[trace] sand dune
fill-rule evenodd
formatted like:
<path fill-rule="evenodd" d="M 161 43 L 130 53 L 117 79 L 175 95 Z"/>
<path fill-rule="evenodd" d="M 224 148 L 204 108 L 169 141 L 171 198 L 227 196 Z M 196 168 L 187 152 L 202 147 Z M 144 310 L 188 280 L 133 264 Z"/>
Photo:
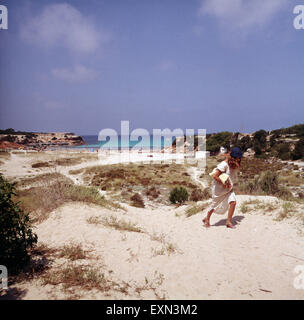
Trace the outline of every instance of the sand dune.
<path fill-rule="evenodd" d="M 66 299 L 70 298 L 85 299 L 304 299 L 304 290 L 296 290 L 293 284 L 295 278 L 294 267 L 304 264 L 304 237 L 298 233 L 297 221 L 290 219 L 275 222 L 274 218 L 280 209 L 280 203 L 276 202 L 278 208 L 271 212 L 255 210 L 243 214 L 240 209 L 243 202 L 249 200 L 258 200 L 270 203 L 278 200 L 274 197 L 258 196 L 237 196 L 238 205 L 233 220 L 237 225 L 236 229 L 225 228 L 225 216 L 213 215 L 211 219 L 212 226 L 208 229 L 204 228 L 201 221 L 204 211 L 187 218 L 185 212 L 188 206 L 172 206 L 158 205 L 154 208 L 137 208 L 122 204 L 125 210 L 112 211 L 101 207 L 79 203 L 68 203 L 52 212 L 47 220 L 34 227 L 40 243 L 56 249 L 69 244 L 78 244 L 88 253 L 88 257 L 77 262 L 101 270 L 109 280 L 118 285 L 104 292 L 96 289 L 86 290 L 80 287 L 70 291 L 64 291 L 61 285 L 42 285 L 42 281 L 39 277 L 13 285 L 10 289 L 22 292 L 21 299 Z M 89 223 L 91 217 L 98 221 L 111 216 L 130 222 L 140 228 L 141 232 L 122 231 L 99 223 Z M 52 262 L 50 272 L 58 272 L 67 262 L 63 259 L 57 259 Z M 199 174 L 194 167 L 194 177 L 198 178 Z M 14 172 L 23 174 L 21 167 Z M 118 289 L 125 286 L 125 290 Z"/>
<path fill-rule="evenodd" d="M 80 243 L 84 249 L 90 251 L 94 258 L 85 261 L 91 266 L 96 266 L 107 272 L 111 270 L 110 277 L 120 282 L 126 281 L 130 286 L 127 294 L 112 292 L 105 294 L 94 290 L 78 292 L 82 298 L 95 299 L 111 298 L 116 299 L 154 299 L 158 297 L 169 299 L 304 299 L 304 291 L 294 289 L 293 284 L 295 276 L 293 272 L 295 266 L 302 264 L 304 238 L 297 235 L 294 225 L 284 221 L 275 223 L 271 215 L 264 215 L 260 212 L 246 215 L 236 212 L 234 221 L 238 222 L 237 229 L 232 230 L 225 227 L 225 221 L 223 216 L 216 215 L 212 217 L 212 227 L 206 230 L 201 224 L 201 213 L 186 219 L 182 214 L 184 207 L 176 209 L 169 207 L 154 210 L 133 208 L 126 206 L 127 212 L 115 212 L 115 216 L 134 222 L 142 229 L 143 233 L 120 231 L 101 225 L 88 224 L 87 219 L 92 216 L 99 217 L 114 214 L 108 210 L 93 206 L 74 203 L 66 205 L 52 213 L 49 219 L 38 225 L 36 231 L 40 241 L 54 248 L 70 243 Z M 26 290 L 25 299 L 67 298 L 58 287 L 51 288 L 42 286 L 36 280 L 19 286 L 22 290 Z M 157 287 L 155 291 L 148 289 L 136 294 L 136 288 L 144 287 L 146 279 Z M 161 249 L 169 244 L 174 248 L 173 252 L 161 252 Z M 238 196 L 239 203 L 251 197 L 245 196 Z M 152 240 L 158 236 L 163 237 L 162 241 Z M 258 197 L 262 200 L 270 200 L 265 197 Z"/>

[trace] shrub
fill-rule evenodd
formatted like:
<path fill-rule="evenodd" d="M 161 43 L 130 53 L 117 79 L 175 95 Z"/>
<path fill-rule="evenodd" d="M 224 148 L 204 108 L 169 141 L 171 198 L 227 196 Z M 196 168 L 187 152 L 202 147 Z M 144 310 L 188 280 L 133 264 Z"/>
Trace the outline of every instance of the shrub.
<path fill-rule="evenodd" d="M 33 164 L 32 163 L 32 168 L 37 168 L 50 167 L 50 164 L 47 162 L 38 162 Z"/>
<path fill-rule="evenodd" d="M 250 137 L 251 136 L 245 136 L 241 138 L 240 141 L 236 141 L 234 144 L 234 146 L 239 147 L 244 153 L 249 147 L 250 149 L 253 145 L 252 141 Z"/>
<path fill-rule="evenodd" d="M 206 188 L 203 190 L 196 188 L 191 192 L 190 199 L 192 201 L 200 201 L 205 200 L 210 198 L 211 196 L 210 192 L 208 188 Z"/>
<path fill-rule="evenodd" d="M 230 142 L 232 138 L 233 134 L 232 132 L 219 132 L 221 133 L 214 134 L 207 136 L 206 146 L 206 150 L 211 152 L 214 153 L 215 153 L 219 152 L 221 146 L 222 146 L 228 149 L 230 148 Z"/>
<path fill-rule="evenodd" d="M 292 158 L 290 150 L 290 147 L 288 143 L 281 143 L 277 145 L 274 148 L 277 152 L 278 157 L 282 160 L 288 160 Z"/>
<path fill-rule="evenodd" d="M 84 259 L 86 258 L 86 254 L 84 250 L 82 248 L 80 244 L 74 244 L 72 243 L 68 245 L 64 245 L 61 249 L 60 254 L 59 252 L 59 257 L 63 257 L 69 259 L 73 261 L 75 260 Z"/>
<path fill-rule="evenodd" d="M 304 138 L 300 139 L 295 145 L 295 147 L 292 153 L 292 159 L 294 160 L 298 160 L 304 158 Z"/>
<path fill-rule="evenodd" d="M 155 199 L 159 197 L 160 193 L 160 191 L 155 188 L 157 187 L 153 187 L 149 188 L 146 192 L 146 195 L 151 199 Z"/>
<path fill-rule="evenodd" d="M 170 193 L 169 199 L 171 203 L 183 203 L 188 200 L 189 196 L 187 189 L 183 187 L 175 187 Z"/>
<path fill-rule="evenodd" d="M 131 197 L 132 203 L 133 206 L 141 208 L 144 208 L 145 206 L 144 202 L 140 194 L 137 193 L 135 194 Z"/>
<path fill-rule="evenodd" d="M 29 189 L 19 191 L 18 199 L 22 208 L 32 213 L 35 218 L 35 222 L 40 222 L 44 220 L 48 217 L 48 213 L 54 210 L 69 201 L 75 201 L 99 205 L 105 207 L 119 207 L 119 206 L 106 200 L 103 195 L 101 195 L 96 187 L 90 187 L 79 185 L 73 185 L 59 179 L 54 182 L 37 187 L 32 187 Z"/>
<path fill-rule="evenodd" d="M 279 190 L 279 184 L 278 180 L 277 175 L 275 172 L 267 171 L 262 173 L 258 181 L 259 186 L 263 192 L 264 192 L 267 194 L 276 194 Z"/>
<path fill-rule="evenodd" d="M 12 201 L 12 196 L 16 195 L 15 190 L 15 186 L 6 181 L 2 175 L 0 175 L 0 263 L 4 265 L 13 273 L 20 270 L 29 260 L 28 249 L 33 247 L 37 242 L 37 235 L 32 232 L 29 216 L 21 210 L 18 204 Z"/>
<path fill-rule="evenodd" d="M 102 273 L 96 268 L 92 268 L 85 266 L 71 264 L 55 272 L 49 273 L 43 276 L 43 284 L 47 284 L 56 285 L 62 284 L 64 289 L 67 289 L 73 287 L 81 286 L 82 289 L 90 290 L 94 288 L 104 291 L 109 291 L 110 287 L 103 273 Z"/>

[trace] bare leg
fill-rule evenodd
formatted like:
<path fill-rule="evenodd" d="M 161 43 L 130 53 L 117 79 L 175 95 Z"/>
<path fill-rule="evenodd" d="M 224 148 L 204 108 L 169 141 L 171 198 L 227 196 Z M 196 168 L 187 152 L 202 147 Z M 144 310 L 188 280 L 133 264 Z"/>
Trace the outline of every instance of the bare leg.
<path fill-rule="evenodd" d="M 204 224 L 205 227 L 210 227 L 210 218 L 212 214 L 214 211 L 214 209 L 211 209 L 207 214 L 207 216 L 202 220 Z"/>
<path fill-rule="evenodd" d="M 232 218 L 235 210 L 236 205 L 236 201 L 233 201 L 229 203 L 229 207 L 227 220 L 226 225 L 228 227 L 233 228 L 234 226 L 231 221 Z"/>

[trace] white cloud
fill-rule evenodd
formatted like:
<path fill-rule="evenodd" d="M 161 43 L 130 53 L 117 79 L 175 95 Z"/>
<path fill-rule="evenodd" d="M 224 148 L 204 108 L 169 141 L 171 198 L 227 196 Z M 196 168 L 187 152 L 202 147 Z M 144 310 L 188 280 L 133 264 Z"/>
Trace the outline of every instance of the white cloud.
<path fill-rule="evenodd" d="M 226 28 L 233 29 L 243 29 L 245 32 L 252 28 L 262 27 L 266 24 L 288 4 L 288 0 L 218 0 L 203 0 L 199 11 L 199 15 L 208 15 L 216 17 L 221 25 L 222 25 Z"/>
<path fill-rule="evenodd" d="M 82 65 L 76 65 L 73 69 L 59 68 L 53 69 L 51 72 L 53 76 L 59 79 L 72 83 L 88 82 L 97 78 L 97 72 Z"/>
<path fill-rule="evenodd" d="M 101 40 L 102 33 L 98 32 L 93 23 L 78 10 L 72 6 L 66 3 L 54 4 L 46 6 L 39 15 L 32 17 L 26 22 L 21 31 L 21 37 L 28 42 L 48 47 L 58 45 L 68 48 L 70 51 L 78 53 L 90 53 L 95 51 L 99 46 Z"/>

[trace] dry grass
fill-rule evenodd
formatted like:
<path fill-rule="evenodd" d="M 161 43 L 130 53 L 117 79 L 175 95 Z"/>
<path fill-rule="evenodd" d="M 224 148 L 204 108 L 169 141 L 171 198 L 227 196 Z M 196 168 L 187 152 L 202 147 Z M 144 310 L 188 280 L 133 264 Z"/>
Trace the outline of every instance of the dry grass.
<path fill-rule="evenodd" d="M 71 170 L 70 169 L 69 174 L 73 175 L 77 175 L 83 173 L 85 169 L 83 168 L 79 169 Z"/>
<path fill-rule="evenodd" d="M 27 177 L 21 178 L 17 181 L 16 186 L 18 188 L 25 188 L 31 186 L 44 185 L 56 182 L 70 183 L 71 185 L 72 181 L 72 180 L 61 174 L 57 172 L 53 172 L 51 173 L 47 173 L 43 174 L 35 175 L 31 177 Z"/>
<path fill-rule="evenodd" d="M 5 151 L 1 150 L 0 151 L 0 158 L 7 160 L 10 159 L 11 155 L 10 152 Z"/>
<path fill-rule="evenodd" d="M 157 199 L 158 202 L 168 201 L 168 195 L 173 186 L 182 186 L 192 189 L 198 188 L 197 187 L 188 175 L 183 174 L 188 172 L 185 166 L 177 164 L 149 164 L 145 165 L 133 164 L 116 164 L 118 165 L 99 166 L 88 168 L 85 171 L 83 175 L 84 182 L 93 186 L 96 186 L 108 192 L 113 192 L 120 190 L 125 194 L 135 190 L 137 193 L 146 192 L 148 197 L 152 200 Z M 129 197 L 123 197 L 124 200 Z"/>
<path fill-rule="evenodd" d="M 141 292 L 144 291 L 153 291 L 155 295 L 155 297 L 159 300 L 165 300 L 166 298 L 165 294 L 164 292 L 162 298 L 157 291 L 158 287 L 160 287 L 165 279 L 164 275 L 161 273 L 157 271 L 155 271 L 154 274 L 154 278 L 151 280 L 149 280 L 146 276 L 145 279 L 145 283 L 142 285 L 137 285 L 135 291 L 140 297 Z"/>
<path fill-rule="evenodd" d="M 295 204 L 291 202 L 284 202 L 281 210 L 275 219 L 277 221 L 282 221 L 282 220 L 290 218 L 294 216 L 297 212 L 297 210 Z"/>
<path fill-rule="evenodd" d="M 76 244 L 72 243 L 71 244 L 65 245 L 59 250 L 59 257 L 61 258 L 65 258 L 70 260 L 73 261 L 81 259 L 86 259 L 87 257 L 86 253 L 82 248 L 80 244 Z"/>
<path fill-rule="evenodd" d="M 130 199 L 132 201 L 131 205 L 135 207 L 142 208 L 146 207 L 145 206 L 142 196 L 138 193 L 134 194 Z"/>
<path fill-rule="evenodd" d="M 253 200 L 248 200 L 243 202 L 240 208 L 240 211 L 243 213 L 247 213 L 252 211 L 256 211 L 263 210 L 265 214 L 265 212 L 271 212 L 277 209 L 278 209 L 278 202 L 271 202 L 261 201 L 257 199 Z"/>
<path fill-rule="evenodd" d="M 255 158 L 251 159 L 247 158 L 243 158 L 242 161 L 240 170 L 242 178 L 243 180 L 253 179 L 256 175 L 260 175 L 261 171 L 266 171 L 277 172 L 283 169 L 283 165 L 280 161 L 272 159 L 273 160 L 268 160 Z"/>
<path fill-rule="evenodd" d="M 33 160 L 37 161 L 32 164 L 32 168 L 57 167 L 58 166 L 71 166 L 75 165 L 80 164 L 86 161 L 94 161 L 98 160 L 98 155 L 94 154 L 76 153 L 77 154 L 69 153 L 65 153 L 61 152 L 60 154 L 53 153 L 49 154 L 45 153 L 44 155 L 40 153 L 37 155 L 32 156 Z"/>
<path fill-rule="evenodd" d="M 207 208 L 208 204 L 209 203 L 204 204 L 199 206 L 200 205 L 194 205 L 188 208 L 185 212 L 186 217 L 188 218 L 203 211 L 203 210 Z"/>
<path fill-rule="evenodd" d="M 152 256 L 163 255 L 167 254 L 169 255 L 180 251 L 176 245 L 166 240 L 166 235 L 163 233 L 159 234 L 155 233 L 151 234 L 150 233 L 150 238 L 152 241 L 156 241 L 160 243 L 162 245 L 161 248 L 152 248 Z"/>
<path fill-rule="evenodd" d="M 159 255 L 168 255 L 176 253 L 178 250 L 176 246 L 172 243 L 164 243 L 162 247 L 157 249 L 155 248 L 152 249 L 152 255 L 153 257 Z"/>
<path fill-rule="evenodd" d="M 150 200 L 154 200 L 158 198 L 160 196 L 161 192 L 159 189 L 154 186 L 151 187 L 150 187 L 146 190 L 145 194 L 147 195 Z"/>
<path fill-rule="evenodd" d="M 124 231 L 135 232 L 142 233 L 143 231 L 133 223 L 129 221 L 126 221 L 122 219 L 118 219 L 116 216 L 112 215 L 108 217 L 103 217 L 102 220 L 103 225 L 109 227 L 113 228 L 117 230 Z"/>
<path fill-rule="evenodd" d="M 303 186 L 304 184 L 304 174 L 291 172 L 282 172 L 280 179 L 281 183 L 289 187 L 289 186 L 294 187 Z"/>
<path fill-rule="evenodd" d="M 104 273 L 100 272 L 99 268 L 93 268 L 85 266 L 71 264 L 65 267 L 64 267 L 57 271 L 53 270 L 44 274 L 42 279 L 44 285 L 48 284 L 53 285 L 57 285 L 61 284 L 65 290 L 72 287 L 81 287 L 82 290 L 90 290 L 94 288 L 103 291 L 107 291 L 111 289 L 111 283 L 109 283 L 105 277 Z"/>
<path fill-rule="evenodd" d="M 193 189 L 190 195 L 189 201 L 196 201 L 194 202 L 206 200 L 211 198 L 211 192 L 209 188 L 205 188 L 204 190 L 198 189 L 200 188 L 197 188 Z"/>
<path fill-rule="evenodd" d="M 122 231 L 137 232 L 142 233 L 143 231 L 133 223 L 129 221 L 127 221 L 123 219 L 119 219 L 115 216 L 113 215 L 108 216 L 104 217 L 99 217 L 93 216 L 87 219 L 87 223 L 96 225 L 100 225 L 101 224 L 107 227 L 109 227 Z"/>
<path fill-rule="evenodd" d="M 111 209 L 112 208 L 120 208 L 120 206 L 104 198 L 95 187 L 90 187 L 75 185 L 58 180 L 55 182 L 51 182 L 39 187 L 33 187 L 24 190 L 20 190 L 14 200 L 20 201 L 20 205 L 23 210 L 30 213 L 33 220 L 33 222 L 41 222 L 47 218 L 49 213 L 67 202 L 76 201 L 97 205 Z"/>
<path fill-rule="evenodd" d="M 90 217 L 86 220 L 88 224 L 98 225 L 102 223 L 101 219 L 100 217 L 92 216 Z"/>
<path fill-rule="evenodd" d="M 33 164 L 32 163 L 32 168 L 38 168 L 51 167 L 51 164 L 48 162 L 37 162 Z"/>

